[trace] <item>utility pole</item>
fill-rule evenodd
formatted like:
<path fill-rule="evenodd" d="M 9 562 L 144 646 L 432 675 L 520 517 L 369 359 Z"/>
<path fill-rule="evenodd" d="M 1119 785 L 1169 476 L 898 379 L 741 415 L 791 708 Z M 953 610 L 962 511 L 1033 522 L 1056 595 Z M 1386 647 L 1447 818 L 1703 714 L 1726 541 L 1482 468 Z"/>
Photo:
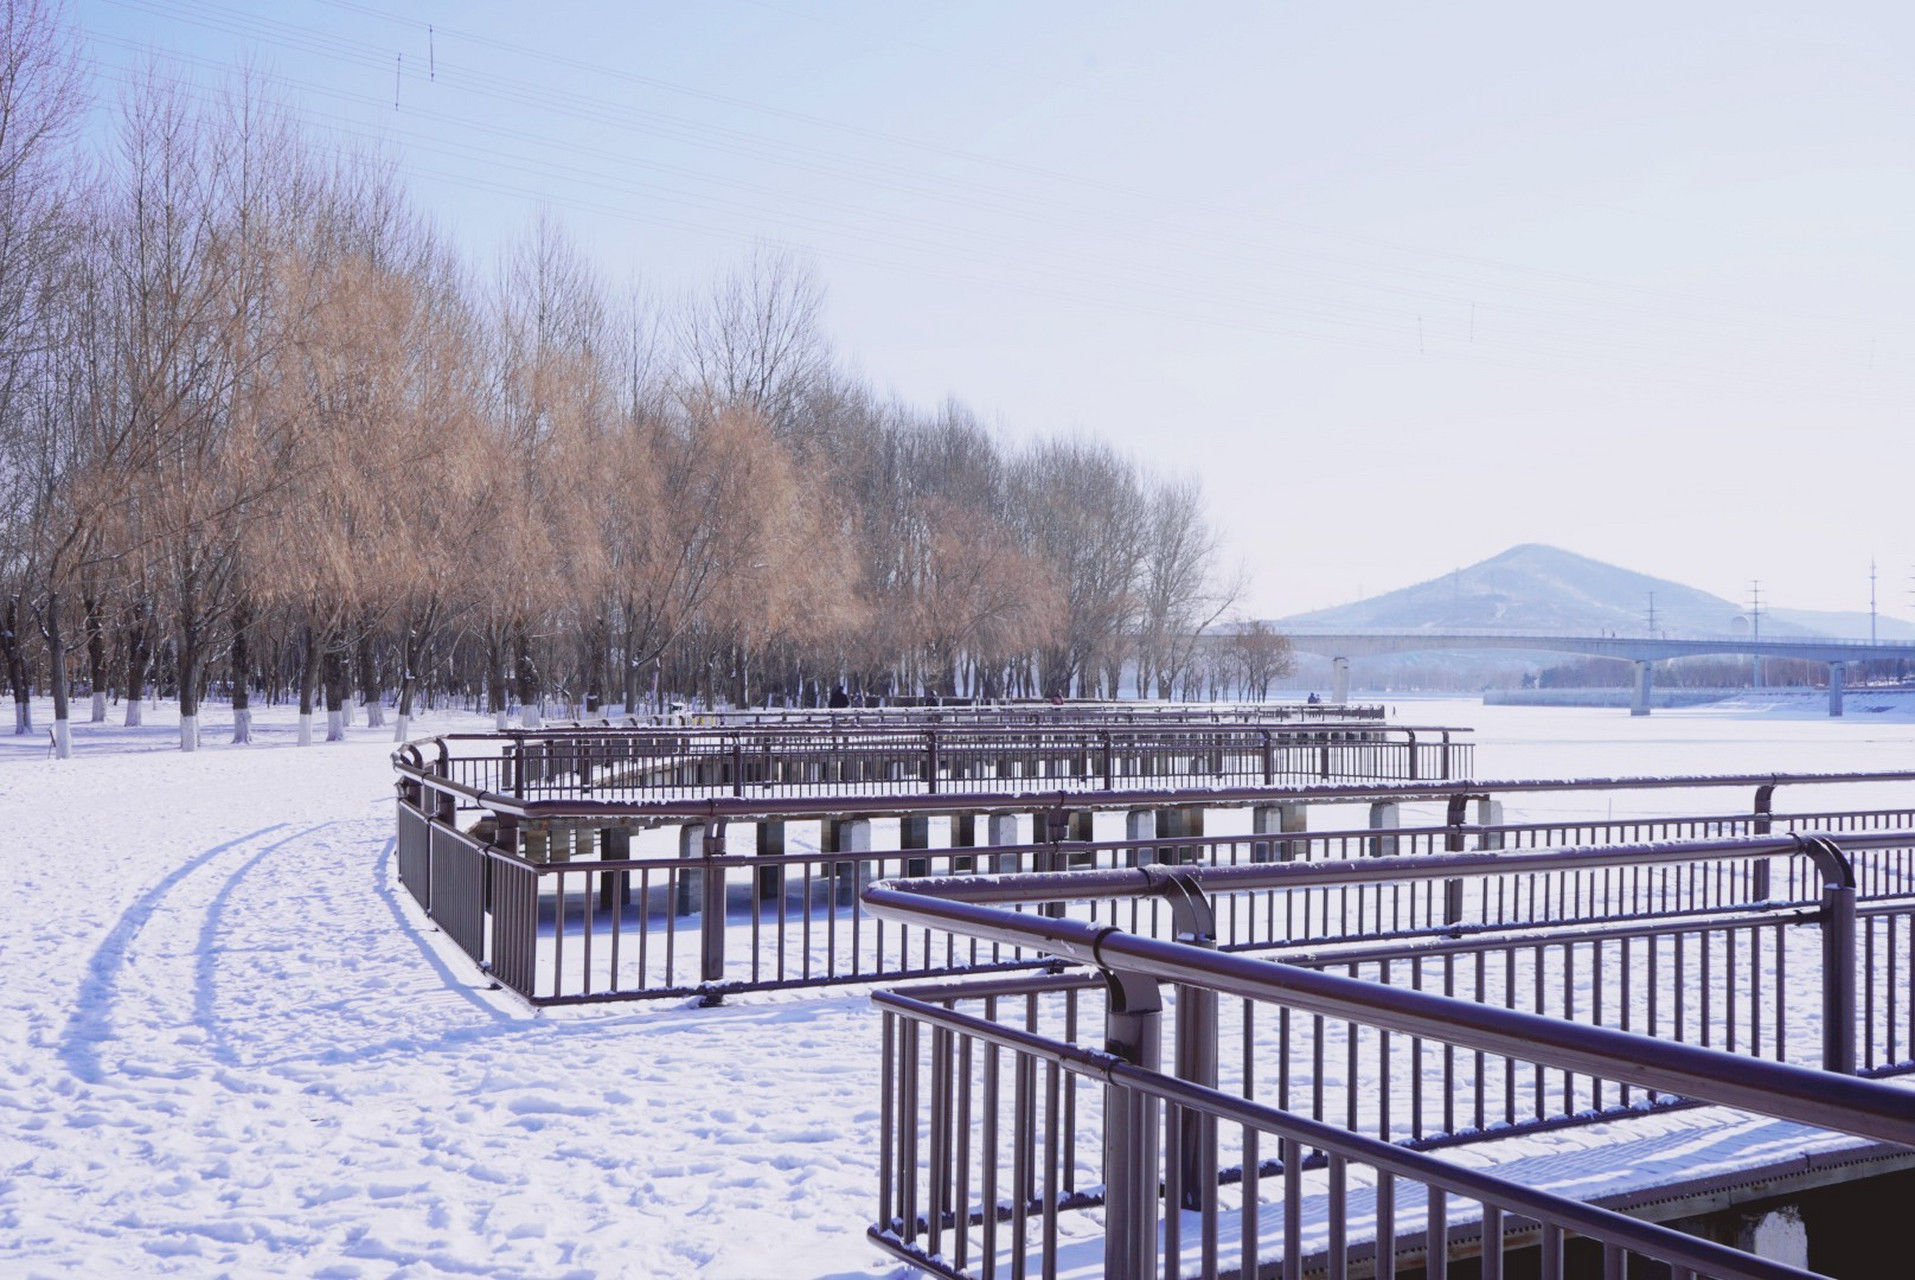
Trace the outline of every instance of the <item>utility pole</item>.
<path fill-rule="evenodd" d="M 1872 554 L 1870 572 L 1870 642 L 1872 646 L 1877 640 L 1877 567 L 1875 558 Z"/>
<path fill-rule="evenodd" d="M 1655 592 L 1651 590 L 1648 594 L 1647 629 L 1650 636 L 1655 636 L 1657 632 L 1657 620 L 1655 604 Z"/>
<path fill-rule="evenodd" d="M 1752 640 L 1759 644 L 1760 632 L 1761 600 L 1759 580 L 1751 580 L 1751 608 Z M 1763 665 L 1759 650 L 1753 657 L 1753 683 L 1756 688 L 1763 688 Z"/>

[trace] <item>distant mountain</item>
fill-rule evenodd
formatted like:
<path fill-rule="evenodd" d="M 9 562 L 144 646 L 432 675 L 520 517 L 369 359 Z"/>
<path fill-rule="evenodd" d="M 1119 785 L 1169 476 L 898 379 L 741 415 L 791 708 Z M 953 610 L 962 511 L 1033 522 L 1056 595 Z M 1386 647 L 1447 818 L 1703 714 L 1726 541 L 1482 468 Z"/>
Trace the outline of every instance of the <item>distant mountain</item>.
<path fill-rule="evenodd" d="M 1278 626 L 1466 630 L 1476 629 L 1643 633 L 1653 592 L 1657 630 L 1669 633 L 1723 635 L 1748 629 L 1744 608 L 1713 594 L 1541 544 L 1522 544 L 1484 561 L 1431 580 L 1344 605 L 1280 618 Z M 1764 612 L 1760 628 L 1768 635 L 1819 635 L 1864 639 L 1869 633 L 1867 614 L 1778 609 Z M 1878 618 L 1877 633 L 1883 639 L 1915 638 L 1915 626 L 1896 619 Z"/>

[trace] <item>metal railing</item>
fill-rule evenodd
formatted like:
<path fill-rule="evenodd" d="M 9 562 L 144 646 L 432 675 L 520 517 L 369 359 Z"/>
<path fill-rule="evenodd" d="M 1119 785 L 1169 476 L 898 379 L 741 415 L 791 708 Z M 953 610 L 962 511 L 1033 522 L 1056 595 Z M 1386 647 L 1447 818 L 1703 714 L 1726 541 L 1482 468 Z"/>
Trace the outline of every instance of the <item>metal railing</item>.
<path fill-rule="evenodd" d="M 986 723 L 991 724 L 1052 724 L 1078 722 L 1122 724 L 1181 723 L 1250 723 L 1383 721 L 1387 710 L 1379 704 L 1284 702 L 1165 703 L 1150 701 L 1074 702 L 1052 703 L 1047 700 L 970 701 L 959 699 L 908 701 L 893 700 L 882 706 L 831 708 L 779 708 L 684 710 L 624 719 L 623 724 L 773 725 Z"/>
<path fill-rule="evenodd" d="M 1036 956 L 895 929 L 869 919 L 855 893 L 876 878 L 1038 870 L 1098 870 L 1156 861 L 1254 867 L 1265 862 L 1336 860 L 1384 853 L 1429 858 L 1437 852 L 1557 844 L 1569 839 L 1662 839 L 1766 830 L 1873 828 L 1901 821 L 1905 811 L 1770 812 L 1773 790 L 1790 782 L 1883 782 L 1906 774 L 1761 776 L 1753 814 L 1541 824 L 1466 824 L 1467 794 L 1446 797 L 1453 824 L 1387 830 L 1084 841 L 1080 794 L 1021 797 L 872 797 L 861 811 L 902 814 L 905 845 L 932 843 L 927 813 L 964 807 L 1033 812 L 1040 843 L 972 843 L 964 816 L 952 817 L 953 847 L 872 850 L 832 814 L 844 801 L 777 800 L 776 812 L 823 817 L 816 852 L 783 845 L 783 826 L 739 799 L 618 805 L 476 797 L 421 764 L 400 767 L 400 875 L 426 910 L 506 986 L 535 1002 L 572 1002 L 908 979 L 952 971 L 1041 964 Z M 1465 917 L 1455 878 L 1389 878 L 1371 857 L 1364 872 L 1346 880 L 1293 880 L 1281 891 L 1227 897 L 1219 924 L 1226 948 L 1413 935 L 1446 929 L 1612 920 L 1672 912 L 1712 912 L 1806 901 L 1808 879 L 1796 861 L 1756 862 L 1737 874 L 1587 872 L 1503 881 Z M 1915 855 L 1903 851 L 1870 857 L 1860 870 L 1863 900 L 1900 896 L 1915 874 Z M 678 857 L 629 857 L 633 817 L 683 822 Z M 485 838 L 457 828 L 462 802 L 493 805 L 499 826 Z M 760 856 L 728 853 L 728 823 L 755 820 Z M 1749 778 L 1655 779 L 1640 786 L 1747 786 Z M 1161 805 L 1186 793 L 1104 793 L 1116 802 Z M 1343 797 L 1345 788 L 1248 792 L 1251 797 Z M 1631 788 L 1605 780 L 1548 784 L 1558 789 Z M 579 816 L 539 822 L 554 811 Z"/>
<path fill-rule="evenodd" d="M 783 844 L 783 825 L 739 801 L 589 806 L 492 798 L 499 826 L 484 838 L 456 826 L 465 791 L 418 765 L 401 771 L 399 858 L 400 876 L 424 908 L 503 983 L 534 1003 L 659 997 L 933 977 L 956 971 L 1041 964 L 1035 956 L 939 935 L 900 931 L 868 917 L 856 893 L 875 878 L 999 871 L 1102 870 L 1149 863 L 1255 866 L 1307 862 L 1283 887 L 1221 898 L 1219 936 L 1227 948 L 1401 937 L 1555 922 L 1614 922 L 1674 912 L 1719 913 L 1809 901 L 1815 889 L 1799 859 L 1758 860 L 1741 869 L 1585 870 L 1503 876 L 1479 896 L 1464 897 L 1459 875 L 1404 874 L 1396 864 L 1453 851 L 1560 845 L 1567 840 L 1667 839 L 1766 830 L 1835 830 L 1897 823 L 1903 811 L 1879 810 L 1484 825 L 1461 822 L 1469 806 L 1450 803 L 1455 825 L 1218 837 L 1165 836 L 1127 841 L 1087 841 L 1078 797 L 906 797 L 860 801 L 865 811 L 902 813 L 901 844 L 930 845 L 929 805 L 1033 809 L 1038 843 L 975 844 L 961 815 L 949 821 L 956 842 L 948 847 L 870 848 L 869 826 L 834 820 L 842 801 L 779 800 L 778 810 L 821 817 L 815 849 Z M 1903 850 L 1871 855 L 1859 870 L 1864 900 L 1894 898 L 1915 879 L 1915 855 Z M 630 857 L 633 812 L 655 823 L 669 814 L 682 824 L 677 856 Z M 728 825 L 755 821 L 759 854 L 729 853 Z M 1875 781 L 1902 775 L 1820 775 L 1787 781 Z M 1129 793 L 1134 802 L 1160 804 L 1182 793 Z M 1766 806 L 1783 780 L 1763 778 L 1757 802 Z M 579 816 L 542 824 L 531 816 L 556 808 Z M 1342 794 L 1334 788 L 1279 796 Z"/>
<path fill-rule="evenodd" d="M 1801 1274 L 1594 1208 L 1419 1156 L 1411 1149 L 1659 1106 L 1714 1102 L 1877 1141 L 1915 1146 L 1915 1093 L 1856 1079 L 1856 1031 L 1915 1017 L 1915 1003 L 1877 1011 L 1876 992 L 1896 992 L 1915 930 L 1906 902 L 1857 915 L 1853 856 L 1906 848 L 1915 832 L 1845 839 L 1794 837 L 1509 855 L 1557 874 L 1580 870 L 1803 858 L 1821 883 L 1815 907 L 1784 909 L 1767 920 L 1670 920 L 1593 933 L 1578 925 L 1553 937 L 1446 939 L 1393 953 L 1382 946 L 1307 959 L 1316 969 L 1216 950 L 1217 896 L 1276 890 L 1316 867 L 1142 868 L 1134 872 L 878 883 L 864 895 L 878 918 L 1091 966 L 1094 974 L 994 979 L 876 995 L 885 1017 L 879 1244 L 922 1269 L 946 1276 L 1013 1274 L 1214 1275 L 1233 1263 L 1242 1275 L 1348 1274 L 1352 1263 L 1391 1276 L 1401 1264 L 1442 1274 L 1450 1255 L 1479 1251 L 1485 1275 L 1501 1275 L 1505 1251 L 1538 1248 L 1542 1275 L 1560 1275 L 1568 1234 L 1599 1242 L 1606 1275 L 1632 1254 L 1723 1277 Z M 1146 936 L 1095 918 L 1057 918 L 1044 910 L 1062 893 L 1105 903 L 1151 901 L 1173 917 L 1167 936 Z M 1749 951 L 1712 974 L 1746 926 L 1776 939 L 1767 964 Z M 1820 1011 L 1787 1032 L 1789 992 L 1808 986 Z M 1786 1062 L 1802 1028 L 1814 1033 L 1819 1071 Z M 1483 860 L 1451 857 L 1431 873 L 1495 877 Z M 1770 974 L 1772 997 L 1738 1000 L 1740 975 Z M 1749 1023 L 1750 1009 L 1774 1009 L 1769 1033 Z M 1077 1042 L 1101 1028 L 1102 1049 Z M 1174 1070 L 1159 1058 L 1174 1043 Z"/>
<path fill-rule="evenodd" d="M 437 761 L 441 776 L 475 791 L 528 800 L 557 798 L 626 801 L 731 795 L 762 800 L 774 797 L 1154 789 L 1334 782 L 1443 780 L 1468 776 L 1474 749 L 1451 728 L 1410 726 L 1332 727 L 1168 722 L 1145 725 L 1002 723 L 924 727 L 814 723 L 773 726 L 693 728 L 578 728 L 445 736 L 415 745 Z"/>

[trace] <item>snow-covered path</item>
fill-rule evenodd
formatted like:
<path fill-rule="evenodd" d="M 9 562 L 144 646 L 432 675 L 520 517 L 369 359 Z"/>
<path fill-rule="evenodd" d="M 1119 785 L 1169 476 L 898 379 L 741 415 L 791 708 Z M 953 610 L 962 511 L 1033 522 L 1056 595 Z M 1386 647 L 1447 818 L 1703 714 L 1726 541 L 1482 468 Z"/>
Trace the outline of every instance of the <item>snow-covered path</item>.
<path fill-rule="evenodd" d="M 442 954 L 392 876 L 389 753 L 384 733 L 360 728 L 348 744 L 280 750 L 271 723 L 264 746 L 180 756 L 131 731 L 105 732 L 71 762 L 42 764 L 20 749 L 0 765 L 0 806 L 14 887 L 0 911 L 0 1272 L 11 1274 L 599 1275 L 810 1276 L 886 1272 L 848 1207 L 874 1197 L 870 1151 L 876 1127 L 874 1020 L 861 993 L 698 1011 L 636 1007 L 571 1016 L 534 1016 L 484 985 L 456 952 Z"/>

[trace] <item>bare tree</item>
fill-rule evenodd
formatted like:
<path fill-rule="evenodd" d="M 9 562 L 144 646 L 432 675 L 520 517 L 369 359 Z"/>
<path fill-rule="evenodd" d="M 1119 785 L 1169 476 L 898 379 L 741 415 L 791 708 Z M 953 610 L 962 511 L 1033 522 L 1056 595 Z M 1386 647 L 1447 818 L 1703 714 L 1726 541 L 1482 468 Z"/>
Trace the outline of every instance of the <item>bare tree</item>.
<path fill-rule="evenodd" d="M 675 327 L 682 366 L 680 395 L 687 407 L 707 406 L 753 410 L 782 436 L 793 423 L 796 404 L 805 391 L 825 374 L 830 355 L 821 328 L 824 293 L 812 268 L 787 252 L 764 245 L 719 277 L 705 296 L 680 309 Z"/>
<path fill-rule="evenodd" d="M 1169 698 L 1196 656 L 1201 635 L 1231 608 L 1244 583 L 1241 571 L 1226 584 L 1214 581 L 1217 538 L 1205 520 L 1202 492 L 1194 477 L 1159 482 L 1150 488 L 1144 532 L 1144 550 L 1138 590 L 1137 673 L 1139 696 L 1146 696 L 1154 681 L 1157 698 Z"/>
<path fill-rule="evenodd" d="M 0 640 L 14 694 L 16 732 L 31 732 L 25 647 L 25 602 L 37 598 L 42 629 L 46 633 L 55 705 L 56 748 L 63 757 L 70 751 L 61 613 L 62 593 L 87 540 L 86 528 L 73 525 L 75 474 L 82 468 L 66 435 L 62 392 L 52 384 L 59 363 L 49 357 L 58 338 L 57 289 L 74 238 L 69 206 L 75 179 L 67 146 L 83 103 L 76 50 L 60 6 L 47 0 L 7 0 L 0 10 L 0 326 L 0 523 L 0 591 L 6 602 Z"/>
<path fill-rule="evenodd" d="M 1014 505 L 1031 548 L 1048 563 L 1063 587 L 1063 617 L 1057 640 L 1041 649 L 1039 659 L 1042 691 L 1049 696 L 1069 695 L 1074 682 L 1086 694 L 1104 655 L 1123 635 L 1135 611 L 1137 579 L 1145 548 L 1146 503 L 1132 465 L 1103 444 L 1081 440 L 1039 443 L 1018 460 L 1014 472 Z"/>

